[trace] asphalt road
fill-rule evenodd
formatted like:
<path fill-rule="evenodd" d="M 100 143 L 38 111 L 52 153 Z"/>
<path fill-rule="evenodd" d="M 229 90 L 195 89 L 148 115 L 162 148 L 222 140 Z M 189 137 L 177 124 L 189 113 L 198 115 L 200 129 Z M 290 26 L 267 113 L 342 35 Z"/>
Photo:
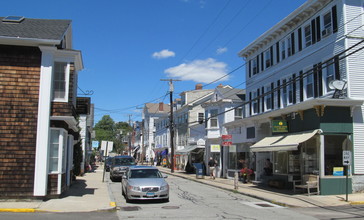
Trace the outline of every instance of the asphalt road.
<path fill-rule="evenodd" d="M 170 202 L 162 202 L 158 201 L 150 202 L 137 202 L 127 203 L 121 193 L 121 182 L 108 183 L 114 197 L 118 209 L 117 214 L 120 219 L 135 219 L 139 220 L 154 219 L 233 219 L 257 219 L 284 220 L 301 219 L 303 220 L 316 219 L 310 216 L 295 212 L 289 209 L 239 194 L 219 189 L 192 181 L 172 176 L 168 176 L 167 181 L 170 185 Z"/>

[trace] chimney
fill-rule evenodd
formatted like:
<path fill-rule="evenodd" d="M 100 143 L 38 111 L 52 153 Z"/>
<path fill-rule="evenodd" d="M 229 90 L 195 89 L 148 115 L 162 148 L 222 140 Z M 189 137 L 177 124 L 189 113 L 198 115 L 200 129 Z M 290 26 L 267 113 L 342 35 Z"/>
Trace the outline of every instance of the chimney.
<path fill-rule="evenodd" d="M 163 101 L 162 103 L 161 101 L 159 104 L 159 109 L 157 110 L 162 111 L 164 111 L 163 107 L 164 105 Z"/>
<path fill-rule="evenodd" d="M 222 88 L 225 87 L 221 84 L 220 84 L 216 87 L 218 88 Z"/>
<path fill-rule="evenodd" d="M 202 90 L 203 85 L 201 84 L 196 84 L 195 89 L 196 90 Z"/>

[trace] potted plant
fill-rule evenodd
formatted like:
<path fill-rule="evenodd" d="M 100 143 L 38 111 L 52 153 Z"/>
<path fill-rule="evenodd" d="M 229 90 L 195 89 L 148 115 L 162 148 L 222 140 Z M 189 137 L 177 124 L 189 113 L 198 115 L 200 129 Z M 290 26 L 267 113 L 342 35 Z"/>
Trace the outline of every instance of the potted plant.
<path fill-rule="evenodd" d="M 253 173 L 253 170 L 245 167 L 246 168 L 241 169 L 240 171 L 243 181 L 243 183 L 248 183 L 246 182 L 250 181 L 250 177 Z"/>

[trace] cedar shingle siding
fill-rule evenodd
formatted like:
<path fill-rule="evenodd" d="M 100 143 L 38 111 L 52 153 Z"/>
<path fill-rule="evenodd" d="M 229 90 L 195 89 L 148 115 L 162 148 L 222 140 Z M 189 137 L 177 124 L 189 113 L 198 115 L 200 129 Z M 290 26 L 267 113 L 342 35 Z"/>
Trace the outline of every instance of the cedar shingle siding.
<path fill-rule="evenodd" d="M 29 197 L 33 195 L 33 190 L 35 162 L 36 138 L 40 73 L 41 57 L 41 53 L 39 49 L 35 47 L 21 47 L 0 45 L 0 144 L 0 197 Z"/>

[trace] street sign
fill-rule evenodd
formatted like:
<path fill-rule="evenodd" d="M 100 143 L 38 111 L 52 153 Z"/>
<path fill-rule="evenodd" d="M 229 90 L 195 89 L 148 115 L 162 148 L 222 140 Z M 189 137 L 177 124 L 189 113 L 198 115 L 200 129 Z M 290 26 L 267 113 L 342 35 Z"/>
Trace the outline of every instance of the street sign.
<path fill-rule="evenodd" d="M 351 151 L 344 150 L 343 153 L 343 165 L 346 166 L 351 165 Z"/>
<path fill-rule="evenodd" d="M 232 135 L 222 135 L 222 146 L 228 146 L 232 145 Z"/>

